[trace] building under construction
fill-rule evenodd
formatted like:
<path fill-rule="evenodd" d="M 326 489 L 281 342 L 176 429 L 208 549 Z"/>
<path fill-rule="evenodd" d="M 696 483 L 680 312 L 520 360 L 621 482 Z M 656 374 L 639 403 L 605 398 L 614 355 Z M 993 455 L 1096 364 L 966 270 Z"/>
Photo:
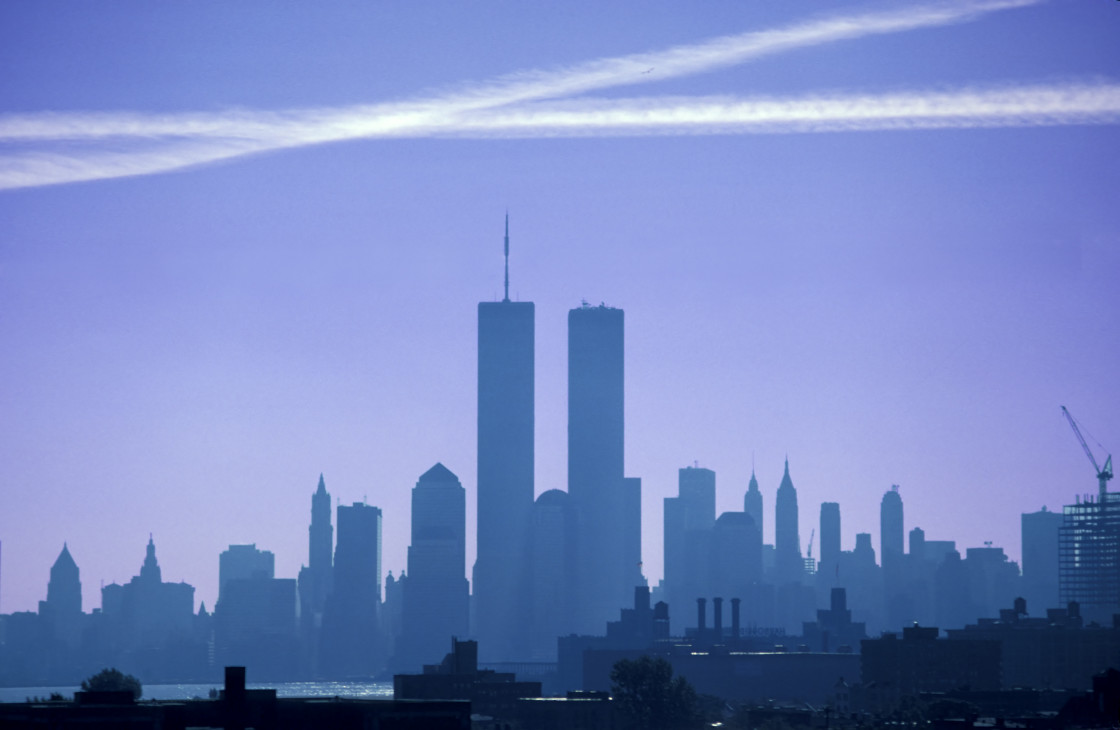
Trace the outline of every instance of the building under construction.
<path fill-rule="evenodd" d="M 1097 473 L 1098 491 L 1096 498 L 1087 495 L 1075 504 L 1064 506 L 1062 524 L 1059 530 L 1059 592 L 1062 605 L 1074 601 L 1080 604 L 1082 617 L 1109 626 L 1120 611 L 1120 494 L 1107 492 L 1107 482 L 1113 477 L 1112 458 L 1108 455 L 1103 468 L 1098 465 L 1075 420 L 1063 406 L 1062 410 Z"/>
<path fill-rule="evenodd" d="M 1062 524 L 1059 531 L 1059 584 L 1060 600 L 1063 605 L 1076 600 L 1081 606 L 1082 614 L 1086 619 L 1109 625 L 1114 614 L 1120 613 L 1120 493 L 1104 493 L 1064 507 Z"/>

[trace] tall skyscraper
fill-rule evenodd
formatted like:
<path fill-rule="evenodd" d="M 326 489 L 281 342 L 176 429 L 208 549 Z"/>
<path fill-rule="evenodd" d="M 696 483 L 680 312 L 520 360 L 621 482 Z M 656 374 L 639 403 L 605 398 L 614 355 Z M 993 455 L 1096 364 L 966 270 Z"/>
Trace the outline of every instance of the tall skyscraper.
<path fill-rule="evenodd" d="M 67 616 L 81 614 L 82 599 L 79 569 L 68 550 L 68 546 L 64 542 L 64 546 L 55 562 L 51 567 L 47 593 L 46 605 L 54 616 Z"/>
<path fill-rule="evenodd" d="M 752 472 L 747 491 L 744 496 L 744 510 L 752 519 L 758 531 L 760 541 L 764 542 L 763 527 L 763 500 L 755 474 L 752 465 Z"/>
<path fill-rule="evenodd" d="M 477 547 L 473 578 L 475 622 L 481 655 L 485 661 L 504 661 L 524 658 L 526 642 L 524 633 L 528 594 L 528 527 L 534 496 L 534 303 L 510 301 L 508 286 L 509 235 L 507 215 L 505 245 L 506 268 L 505 295 L 501 302 L 481 302 L 478 307 Z"/>
<path fill-rule="evenodd" d="M 797 495 L 789 473 L 789 466 L 787 457 L 783 477 L 777 492 L 775 503 L 775 565 L 776 583 L 796 582 L 801 580 L 804 570 L 804 566 L 801 555 L 798 528 L 798 512 Z"/>
<path fill-rule="evenodd" d="M 1063 518 L 1061 513 L 1048 511 L 1045 507 L 1039 512 L 1021 514 L 1021 543 L 1023 596 L 1027 601 L 1028 610 L 1031 615 L 1043 616 L 1047 608 L 1058 607 L 1059 545 L 1059 533 Z"/>
<path fill-rule="evenodd" d="M 881 539 L 880 554 L 881 564 L 887 574 L 885 578 L 890 581 L 890 572 L 901 570 L 904 552 L 905 537 L 903 504 L 901 498 L 898 485 L 893 485 L 890 490 L 885 493 L 881 501 L 880 518 L 880 535 Z"/>
<path fill-rule="evenodd" d="M 333 561 L 333 528 L 331 522 L 331 503 L 330 494 L 326 491 L 324 478 L 321 473 L 317 488 L 312 497 L 311 521 L 309 527 L 309 546 L 308 565 L 301 568 L 298 580 L 301 616 L 304 631 L 311 634 L 320 623 L 326 600 L 330 591 Z"/>
<path fill-rule="evenodd" d="M 328 599 L 324 617 L 322 665 L 331 676 L 369 676 L 379 669 L 384 658 L 384 647 L 378 645 L 377 632 L 381 591 L 381 528 L 382 514 L 379 508 L 361 503 L 355 503 L 351 506 L 338 506 L 336 515 L 337 537 L 334 559 L 332 592 Z"/>
<path fill-rule="evenodd" d="M 819 573 L 826 575 L 830 582 L 835 578 L 841 551 L 841 524 L 840 505 L 835 502 L 823 502 L 820 508 L 820 552 Z"/>
<path fill-rule="evenodd" d="M 710 597 L 712 585 L 710 570 L 713 530 L 716 520 L 716 476 L 714 471 L 697 467 L 686 467 L 678 470 L 678 496 L 664 499 L 663 560 L 666 597 L 671 609 L 672 630 L 680 632 L 692 613 L 681 608 L 694 605 L 697 598 Z M 736 556 L 738 562 L 745 561 L 746 555 Z"/>
<path fill-rule="evenodd" d="M 630 543 L 641 533 L 634 521 L 640 520 L 640 483 L 624 479 L 624 310 L 601 305 L 595 308 L 586 304 L 569 311 L 568 388 L 568 488 L 576 517 L 576 630 L 583 633 L 601 633 L 605 622 L 615 617 L 619 609 L 630 604 L 635 585 L 642 580 L 638 561 L 632 560 L 641 548 Z"/>
<path fill-rule="evenodd" d="M 408 549 L 408 577 L 404 587 L 402 625 L 403 632 L 397 666 L 416 670 L 424 664 L 435 664 L 442 658 L 452 637 L 461 638 L 467 636 L 469 620 L 469 589 L 465 574 L 465 491 L 456 476 L 440 462 L 420 476 L 412 492 L 411 543 Z"/>

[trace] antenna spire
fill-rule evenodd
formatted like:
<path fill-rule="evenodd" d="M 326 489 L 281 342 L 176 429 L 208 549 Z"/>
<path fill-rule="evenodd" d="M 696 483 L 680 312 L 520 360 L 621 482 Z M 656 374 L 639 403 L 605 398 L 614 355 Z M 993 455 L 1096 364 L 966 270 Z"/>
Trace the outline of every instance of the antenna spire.
<path fill-rule="evenodd" d="M 509 302 L 509 244 L 508 213 L 507 210 L 505 217 L 505 233 L 504 244 L 505 266 L 504 295 L 503 302 Z"/>

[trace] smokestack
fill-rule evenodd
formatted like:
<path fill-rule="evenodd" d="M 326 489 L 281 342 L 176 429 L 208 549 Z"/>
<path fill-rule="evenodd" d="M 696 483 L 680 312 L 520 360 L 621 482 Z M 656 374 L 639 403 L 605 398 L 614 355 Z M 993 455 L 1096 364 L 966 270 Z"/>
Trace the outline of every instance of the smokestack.
<path fill-rule="evenodd" d="M 698 636 L 703 634 L 706 630 L 706 599 L 701 597 L 696 599 L 697 603 L 697 616 Z"/>
<path fill-rule="evenodd" d="M 717 641 L 722 639 L 723 634 L 722 615 L 722 609 L 723 597 L 713 597 L 713 614 L 714 630 Z"/>
<path fill-rule="evenodd" d="M 731 601 L 732 610 L 731 625 L 731 631 L 732 637 L 737 641 L 740 637 L 740 609 L 741 599 L 737 598 L 732 598 Z"/>

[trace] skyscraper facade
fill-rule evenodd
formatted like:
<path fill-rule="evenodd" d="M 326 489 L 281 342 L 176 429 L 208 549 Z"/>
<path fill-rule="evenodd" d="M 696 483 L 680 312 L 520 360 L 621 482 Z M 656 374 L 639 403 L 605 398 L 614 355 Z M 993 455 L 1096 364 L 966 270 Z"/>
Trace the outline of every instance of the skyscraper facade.
<path fill-rule="evenodd" d="M 305 644 L 309 647 L 311 665 L 317 668 L 318 658 L 318 631 L 321 626 L 323 612 L 331 587 L 333 560 L 333 528 L 331 522 L 331 504 L 330 495 L 326 490 L 324 477 L 321 473 L 316 491 L 312 495 L 311 521 L 309 527 L 309 542 L 308 565 L 302 567 L 299 573 L 298 584 L 301 628 L 305 636 Z"/>
<path fill-rule="evenodd" d="M 527 606 L 528 554 L 528 526 L 534 498 L 534 303 L 510 301 L 508 294 L 508 220 L 507 216 L 506 249 L 507 270 L 505 296 L 501 302 L 481 302 L 478 307 L 477 540 L 476 562 L 473 571 L 475 626 L 484 660 L 501 661 L 525 658 L 524 616 Z"/>
<path fill-rule="evenodd" d="M 80 571 L 69 551 L 66 543 L 50 570 L 50 578 L 48 584 L 46 604 L 54 615 L 59 616 L 77 615 L 81 613 L 82 597 L 81 592 Z"/>
<path fill-rule="evenodd" d="M 756 476 L 752 466 L 752 472 L 747 491 L 744 496 L 744 510 L 752 519 L 757 527 L 760 541 L 764 541 L 763 528 L 763 501 Z"/>
<path fill-rule="evenodd" d="M 905 538 L 903 505 L 898 485 L 894 485 L 884 495 L 881 501 L 880 516 L 880 555 L 881 565 L 887 573 L 900 570 L 903 559 Z"/>
<path fill-rule="evenodd" d="M 624 479 L 624 310 L 600 305 L 596 308 L 585 304 L 569 311 L 568 386 L 568 489 L 576 518 L 575 574 L 577 583 L 575 615 L 576 630 L 583 633 L 601 632 L 603 624 L 630 602 L 635 584 L 641 580 L 640 566 L 633 556 L 640 555 L 640 545 L 631 544 L 640 537 L 640 483 Z"/>
<path fill-rule="evenodd" d="M 469 612 L 469 589 L 465 574 L 465 491 L 456 476 L 440 462 L 420 476 L 412 492 L 411 543 L 408 549 L 408 579 L 404 586 L 402 625 L 403 633 L 397 665 L 416 669 L 425 664 L 438 663 L 452 637 L 463 638 L 468 634 Z"/>
<path fill-rule="evenodd" d="M 819 573 L 826 575 L 831 579 L 835 577 L 837 567 L 841 551 L 841 524 L 840 505 L 835 502 L 823 502 L 820 508 L 820 552 Z"/>
<path fill-rule="evenodd" d="M 328 599 L 324 616 L 322 659 L 323 670 L 330 676 L 369 676 L 379 667 L 384 658 L 384 648 L 378 645 L 377 638 L 380 597 L 382 514 L 379 508 L 361 503 L 355 503 L 351 506 L 340 505 L 336 510 L 337 538 L 334 558 L 332 592 Z"/>
<path fill-rule="evenodd" d="M 670 606 L 691 606 L 699 597 L 709 597 L 712 589 L 710 572 L 712 549 L 713 530 L 716 520 L 715 496 L 716 488 L 715 471 L 693 466 L 678 469 L 678 496 L 664 499 L 663 558 L 666 597 Z M 674 631 L 681 632 L 691 612 L 678 610 L 670 614 Z M 746 554 L 734 556 L 740 562 L 746 559 Z"/>
<path fill-rule="evenodd" d="M 1032 615 L 1044 615 L 1045 609 L 1059 606 L 1058 598 L 1059 554 L 1059 533 L 1063 518 L 1062 513 L 1049 511 L 1044 508 L 1038 512 L 1021 514 L 1021 543 L 1023 596 L 1027 601 L 1028 609 Z"/>
<path fill-rule="evenodd" d="M 783 477 L 777 492 L 775 503 L 775 583 L 799 582 L 804 572 L 804 565 L 801 557 L 798 527 L 798 512 L 797 495 L 789 473 L 789 465 L 787 458 Z"/>

